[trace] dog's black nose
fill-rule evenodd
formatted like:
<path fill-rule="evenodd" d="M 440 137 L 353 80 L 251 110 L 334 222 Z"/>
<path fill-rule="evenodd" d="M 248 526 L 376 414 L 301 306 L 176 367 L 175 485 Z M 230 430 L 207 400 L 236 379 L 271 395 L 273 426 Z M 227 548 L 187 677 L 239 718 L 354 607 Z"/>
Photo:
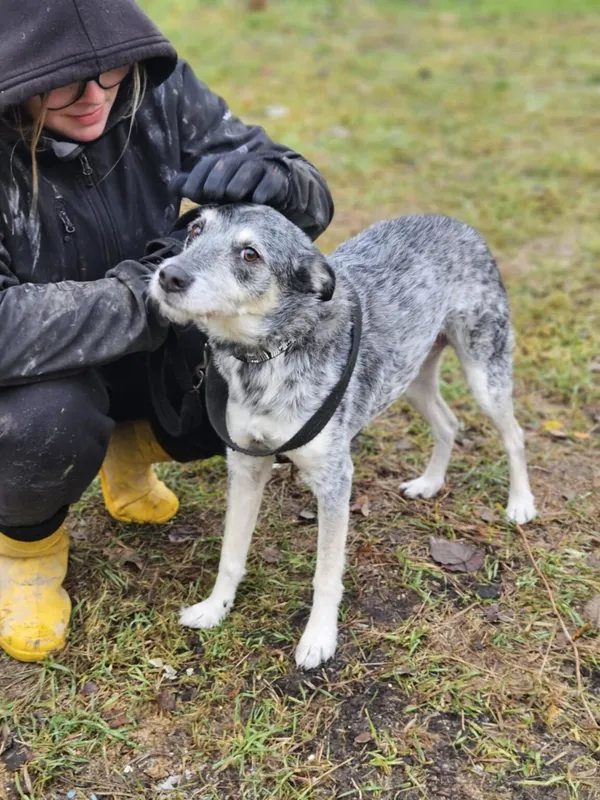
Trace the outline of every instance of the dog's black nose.
<path fill-rule="evenodd" d="M 160 269 L 158 278 L 160 287 L 166 292 L 170 293 L 183 292 L 193 283 L 193 278 L 182 268 L 176 265 L 169 265 Z"/>

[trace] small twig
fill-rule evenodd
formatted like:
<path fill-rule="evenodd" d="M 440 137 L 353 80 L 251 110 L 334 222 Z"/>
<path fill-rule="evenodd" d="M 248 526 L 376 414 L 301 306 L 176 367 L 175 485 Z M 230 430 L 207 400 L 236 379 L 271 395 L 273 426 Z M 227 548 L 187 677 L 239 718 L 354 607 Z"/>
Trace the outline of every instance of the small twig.
<path fill-rule="evenodd" d="M 541 679 L 548 659 L 551 648 L 555 638 L 556 632 L 556 626 L 555 626 L 549 641 L 539 673 L 539 679 Z"/>
<path fill-rule="evenodd" d="M 556 604 L 552 590 L 537 563 L 531 549 L 525 533 L 520 525 L 516 524 L 516 528 L 520 534 L 529 557 L 538 575 L 542 581 L 545 587 L 555 614 L 560 623 L 562 629 L 565 636 L 570 643 L 574 652 L 577 686 L 581 700 L 594 728 L 600 729 L 600 727 L 585 697 L 582 681 L 580 663 L 580 657 L 578 648 L 575 640 L 569 632 Z"/>

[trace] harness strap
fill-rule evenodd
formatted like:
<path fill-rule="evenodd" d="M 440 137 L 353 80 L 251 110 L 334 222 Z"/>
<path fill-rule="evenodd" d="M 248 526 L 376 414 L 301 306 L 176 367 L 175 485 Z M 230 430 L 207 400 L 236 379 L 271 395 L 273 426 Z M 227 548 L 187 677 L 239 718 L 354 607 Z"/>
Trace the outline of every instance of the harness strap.
<path fill-rule="evenodd" d="M 231 449 L 250 456 L 261 457 L 281 454 L 304 446 L 317 436 L 332 418 L 344 395 L 355 368 L 362 334 L 362 312 L 360 302 L 356 293 L 352 290 L 352 315 L 351 348 L 347 363 L 339 379 L 323 403 L 295 435 L 279 447 L 269 450 L 253 450 L 240 447 L 231 439 L 227 428 L 226 413 L 229 396 L 227 383 L 209 358 L 204 381 L 206 408 L 211 425 L 221 440 Z"/>

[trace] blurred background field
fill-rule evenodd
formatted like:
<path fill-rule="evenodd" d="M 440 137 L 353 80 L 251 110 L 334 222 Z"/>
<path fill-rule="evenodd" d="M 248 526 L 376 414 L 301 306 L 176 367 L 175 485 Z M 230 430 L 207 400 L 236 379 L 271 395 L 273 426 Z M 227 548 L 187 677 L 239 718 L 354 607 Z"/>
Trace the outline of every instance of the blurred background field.
<path fill-rule="evenodd" d="M 444 364 L 444 393 L 465 425 L 443 495 L 434 501 L 406 500 L 398 485 L 421 470 L 432 446 L 425 424 L 400 403 L 364 433 L 356 453 L 356 480 L 340 647 L 333 663 L 311 675 L 293 668 L 293 651 L 309 607 L 316 529 L 308 493 L 284 465 L 271 482 L 236 609 L 219 630 L 195 634 L 177 627 L 176 609 L 210 589 L 218 561 L 226 474 L 223 463 L 165 467 L 162 472 L 183 498 L 180 518 L 158 530 L 121 526 L 109 519 L 93 486 L 70 521 L 75 540 L 68 587 L 77 604 L 69 647 L 56 663 L 30 667 L 0 658 L 0 797 L 73 798 L 274 798 L 405 798 L 415 800 L 596 800 L 600 797 L 600 740 L 578 694 L 573 654 L 519 535 L 502 520 L 508 475 L 498 440 L 466 391 L 453 357 Z M 600 720 L 600 641 L 595 627 L 586 627 L 585 603 L 600 593 L 600 390 L 600 224 L 600 59 L 600 2 L 596 0 L 373 0 L 213 0 L 145 0 L 144 6 L 204 81 L 227 99 L 234 112 L 305 155 L 323 171 L 335 196 L 337 216 L 318 244 L 327 252 L 371 222 L 405 213 L 442 212 L 471 223 L 487 238 L 499 261 L 512 303 L 516 331 L 515 388 L 517 413 L 526 431 L 533 485 L 541 515 L 526 534 L 571 635 L 578 631 L 585 701 Z M 429 558 L 429 535 L 466 540 L 485 550 L 485 567 L 475 576 L 445 572 Z"/>

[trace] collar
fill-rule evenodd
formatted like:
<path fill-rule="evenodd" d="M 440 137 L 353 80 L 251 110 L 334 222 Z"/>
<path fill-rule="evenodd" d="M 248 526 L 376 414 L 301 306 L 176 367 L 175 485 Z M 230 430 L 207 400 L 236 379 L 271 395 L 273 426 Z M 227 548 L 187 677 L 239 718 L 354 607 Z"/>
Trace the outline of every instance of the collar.
<path fill-rule="evenodd" d="M 288 351 L 292 346 L 295 343 L 294 340 L 286 340 L 273 350 L 261 349 L 254 351 L 249 351 L 245 353 L 241 352 L 233 352 L 232 355 L 239 361 L 246 363 L 263 363 L 272 359 Z"/>
<path fill-rule="evenodd" d="M 254 450 L 240 447 L 230 439 L 226 421 L 226 413 L 229 396 L 227 383 L 215 367 L 209 356 L 204 380 L 206 409 L 208 417 L 213 429 L 221 440 L 231 449 L 251 456 L 260 457 L 280 454 L 303 447 L 321 432 L 333 416 L 342 401 L 355 367 L 361 342 L 362 326 L 362 313 L 360 301 L 355 291 L 351 288 L 350 295 L 352 306 L 351 320 L 352 324 L 351 334 L 351 346 L 347 361 L 337 382 L 319 408 L 294 436 L 281 446 L 270 450 Z"/>

